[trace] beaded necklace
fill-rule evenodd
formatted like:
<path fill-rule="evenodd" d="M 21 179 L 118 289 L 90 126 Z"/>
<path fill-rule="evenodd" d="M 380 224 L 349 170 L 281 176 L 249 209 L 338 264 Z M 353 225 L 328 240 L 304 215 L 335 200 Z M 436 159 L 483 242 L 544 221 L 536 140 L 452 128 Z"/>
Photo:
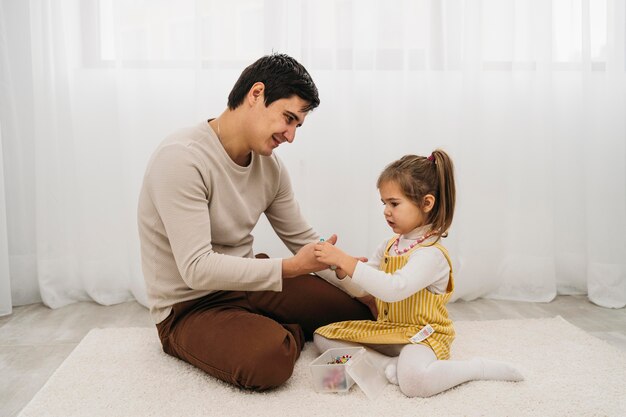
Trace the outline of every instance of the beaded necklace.
<path fill-rule="evenodd" d="M 436 233 L 431 231 L 431 232 L 417 238 L 417 240 L 411 244 L 410 245 L 410 246 L 404 249 L 400 250 L 398 249 L 399 241 L 401 237 L 401 235 L 399 235 L 393 245 L 394 250 L 397 255 L 401 255 L 409 251 L 419 244 L 423 242 L 427 239 L 435 234 Z"/>

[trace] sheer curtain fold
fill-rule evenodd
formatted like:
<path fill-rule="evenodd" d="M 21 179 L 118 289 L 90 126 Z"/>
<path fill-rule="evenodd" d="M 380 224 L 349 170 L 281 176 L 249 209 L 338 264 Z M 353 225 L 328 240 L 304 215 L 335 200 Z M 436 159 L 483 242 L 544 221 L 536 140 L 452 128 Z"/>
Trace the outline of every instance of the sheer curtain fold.
<path fill-rule="evenodd" d="M 3 172 L 4 170 L 2 146 L 2 125 L 0 121 L 0 316 L 6 315 L 12 313 L 12 306 L 11 287 L 9 269 L 9 257 L 8 238 L 6 218 L 6 203 Z"/>
<path fill-rule="evenodd" d="M 455 259 L 458 298 L 490 297 L 526 301 L 549 301 L 557 294 L 586 294 L 593 303 L 618 309 L 626 304 L 626 138 L 625 3 L 618 0 L 542 0 L 249 1 L 185 0 L 180 2 L 136 0 L 30 1 L 0 0 L 4 31 L 2 85 L 15 100 L 2 102 L 3 135 L 9 278 L 0 283 L 12 283 L 13 305 L 40 298 L 52 308 L 87 298 L 106 305 L 136 298 L 145 305 L 135 221 L 136 201 L 145 165 L 152 150 L 169 132 L 219 114 L 234 82 L 245 65 L 271 51 L 287 52 L 306 65 L 319 87 L 322 105 L 309 116 L 295 143 L 277 151 L 288 166 L 303 213 L 322 234 L 338 233 L 344 250 L 366 257 L 389 235 L 378 201 L 375 178 L 386 164 L 406 153 L 427 154 L 438 146 L 448 150 L 456 162 L 458 202 L 453 228 L 446 242 Z M 264 220 L 255 231 L 255 249 L 276 256 L 289 255 Z"/>
<path fill-rule="evenodd" d="M 11 293 L 11 286 L 9 260 L 8 231 L 6 217 L 6 197 L 4 167 L 4 156 L 3 126 L 2 119 L 0 116 L 0 316 L 11 314 L 12 310 L 13 300 Z M 7 51 L 8 41 L 5 29 L 4 7 L 0 2 L 0 96 L 5 97 L 0 104 L 0 114 L 6 113 L 9 109 L 8 103 L 4 102 L 11 98 L 7 83 L 9 73 L 7 63 L 8 52 Z"/>

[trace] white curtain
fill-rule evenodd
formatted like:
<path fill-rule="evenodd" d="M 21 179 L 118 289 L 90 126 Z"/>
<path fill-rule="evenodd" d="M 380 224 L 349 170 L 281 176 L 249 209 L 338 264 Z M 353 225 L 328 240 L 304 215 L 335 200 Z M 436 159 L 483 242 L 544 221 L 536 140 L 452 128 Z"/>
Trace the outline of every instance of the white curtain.
<path fill-rule="evenodd" d="M 458 300 L 480 297 L 547 302 L 557 294 L 587 294 L 592 302 L 617 309 L 626 306 L 626 4 L 621 0 L 325 0 L 167 1 L 67 0 L 0 0 L 1 113 L 7 226 L 8 250 L 9 274 L 0 278 L 0 291 L 11 291 L 13 306 L 41 300 L 52 308 L 89 298 L 105 305 L 135 299 L 145 304 L 145 290 L 141 273 L 135 217 L 137 196 L 148 156 L 170 131 L 216 116 L 225 108 L 227 95 L 244 66 L 272 50 L 292 55 L 307 66 L 320 90 L 321 106 L 308 116 L 294 143 L 277 151 L 290 170 L 296 195 L 307 218 L 322 234 L 338 233 L 339 245 L 355 255 L 367 256 L 389 234 L 375 186 L 377 175 L 387 163 L 407 153 L 428 154 L 437 146 L 448 150 L 455 160 L 458 185 L 458 207 L 450 236 L 445 242 L 454 255 Z M 276 256 L 289 255 L 264 220 L 255 231 L 255 249 Z"/>
<path fill-rule="evenodd" d="M 6 83 L 8 72 L 6 49 L 7 40 L 5 35 L 3 21 L 0 19 L 0 97 L 3 97 L 0 101 L 0 316 L 7 315 L 12 312 L 12 307 L 11 286 L 9 270 L 9 259 L 8 232 L 6 218 L 6 198 L 4 172 L 3 144 L 2 133 L 4 130 L 2 124 L 2 115 L 9 109 L 5 102 L 5 96 L 8 91 Z M 0 2 L 0 17 L 3 17 L 3 4 Z"/>
<path fill-rule="evenodd" d="M 2 127 L 0 122 L 0 316 L 10 314 L 12 311 L 11 291 L 9 275 L 9 264 L 8 249 L 7 228 L 5 212 L 5 196 L 3 172 L 2 143 Z"/>

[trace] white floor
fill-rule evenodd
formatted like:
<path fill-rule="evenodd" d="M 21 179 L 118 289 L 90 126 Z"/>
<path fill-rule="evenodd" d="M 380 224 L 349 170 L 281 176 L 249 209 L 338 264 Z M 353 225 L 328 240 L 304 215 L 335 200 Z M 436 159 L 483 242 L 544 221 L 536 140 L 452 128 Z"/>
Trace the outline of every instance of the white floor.
<path fill-rule="evenodd" d="M 12 315 L 0 318 L 0 405 L 0 416 L 15 416 L 32 398 L 90 329 L 110 327 L 153 327 L 147 309 L 134 302 L 107 307 L 85 302 L 72 305 L 54 311 L 40 304 L 16 307 Z M 591 334 L 626 351 L 626 309 L 606 309 L 592 304 L 584 296 L 561 296 L 550 303 L 528 303 L 480 299 L 470 302 L 456 302 L 448 306 L 454 320 L 483 320 L 552 317 L 559 315 Z"/>

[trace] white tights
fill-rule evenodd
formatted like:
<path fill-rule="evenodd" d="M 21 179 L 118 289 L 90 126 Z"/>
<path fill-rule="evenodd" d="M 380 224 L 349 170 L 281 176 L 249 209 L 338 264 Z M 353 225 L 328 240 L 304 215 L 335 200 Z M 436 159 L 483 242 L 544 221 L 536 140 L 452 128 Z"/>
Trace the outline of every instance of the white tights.
<path fill-rule="evenodd" d="M 364 346 L 371 360 L 387 377 L 390 382 L 399 385 L 401 391 L 408 397 L 429 397 L 468 381 L 477 380 L 493 380 L 520 381 L 524 378 L 516 369 L 507 363 L 481 358 L 460 361 L 446 360 L 438 360 L 432 350 L 427 346 L 417 344 L 399 345 L 400 351 L 398 356 L 387 356 L 367 346 Z M 363 346 L 356 343 L 330 339 L 314 334 L 314 343 L 321 352 L 331 348 Z"/>

